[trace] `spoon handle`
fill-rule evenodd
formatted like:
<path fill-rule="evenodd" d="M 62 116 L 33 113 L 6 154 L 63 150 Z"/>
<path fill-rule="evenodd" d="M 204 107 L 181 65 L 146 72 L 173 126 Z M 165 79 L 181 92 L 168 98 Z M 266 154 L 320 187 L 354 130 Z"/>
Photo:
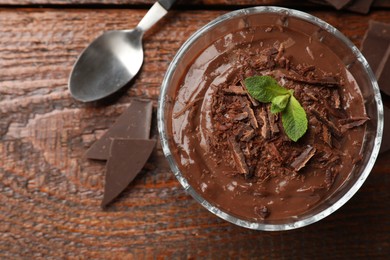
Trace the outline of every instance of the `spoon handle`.
<path fill-rule="evenodd" d="M 149 29 L 164 16 L 166 15 L 168 11 L 175 1 L 176 0 L 159 0 L 153 5 L 139 23 L 136 28 L 142 32 L 142 33 L 148 30 Z"/>

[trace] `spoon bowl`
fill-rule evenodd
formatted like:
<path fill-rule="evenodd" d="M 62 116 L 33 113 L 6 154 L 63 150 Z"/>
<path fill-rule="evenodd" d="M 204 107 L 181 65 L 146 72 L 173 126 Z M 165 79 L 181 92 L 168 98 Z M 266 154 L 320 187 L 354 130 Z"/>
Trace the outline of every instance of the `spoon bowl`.
<path fill-rule="evenodd" d="M 80 101 L 87 102 L 101 99 L 114 93 L 121 88 L 137 74 L 143 63 L 143 56 L 142 39 L 143 31 L 137 29 L 126 31 L 109 31 L 105 33 L 92 42 L 90 46 L 82 52 L 82 53 L 75 64 L 69 82 L 71 95 Z"/>
<path fill-rule="evenodd" d="M 134 30 L 115 30 L 106 32 L 97 38 L 81 53 L 74 66 L 70 75 L 69 82 L 69 89 L 72 96 L 76 99 L 83 102 L 89 102 L 98 100 L 109 96 L 119 90 L 125 85 L 137 74 L 141 67 L 143 62 L 143 58 L 142 37 L 145 32 L 164 16 L 165 16 L 175 0 L 158 0 L 151 8 Z"/>

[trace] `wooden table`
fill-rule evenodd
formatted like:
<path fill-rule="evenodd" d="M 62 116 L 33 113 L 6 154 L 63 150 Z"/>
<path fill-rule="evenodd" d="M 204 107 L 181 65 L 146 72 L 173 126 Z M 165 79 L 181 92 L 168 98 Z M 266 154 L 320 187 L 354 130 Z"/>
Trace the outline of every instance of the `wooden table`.
<path fill-rule="evenodd" d="M 390 152 L 381 155 L 368 179 L 356 195 L 338 211 L 320 222 L 297 230 L 282 232 L 265 232 L 248 230 L 223 221 L 210 213 L 186 194 L 168 167 L 160 148 L 155 152 L 143 171 L 113 205 L 103 212 L 99 206 L 103 195 L 104 175 L 104 164 L 82 158 L 86 149 L 107 130 L 133 97 L 149 98 L 157 102 L 161 82 L 168 65 L 178 49 L 189 36 L 212 19 L 231 10 L 255 4 L 276 4 L 306 11 L 332 24 L 359 46 L 370 19 L 390 23 L 390 6 L 388 1 L 377 1 L 369 15 L 342 12 L 301 1 L 266 0 L 258 1 L 240 0 L 236 1 L 218 0 L 179 2 L 165 18 L 147 34 L 144 40 L 145 56 L 144 66 L 133 83 L 118 95 L 105 101 L 86 104 L 74 101 L 67 88 L 67 81 L 72 66 L 80 51 L 92 40 L 106 30 L 133 28 L 154 1 L 126 0 L 0 0 L 0 238 L 0 258 L 97 258 L 101 259 L 184 258 L 259 258 L 278 259 L 349 258 L 385 258 L 390 256 Z"/>

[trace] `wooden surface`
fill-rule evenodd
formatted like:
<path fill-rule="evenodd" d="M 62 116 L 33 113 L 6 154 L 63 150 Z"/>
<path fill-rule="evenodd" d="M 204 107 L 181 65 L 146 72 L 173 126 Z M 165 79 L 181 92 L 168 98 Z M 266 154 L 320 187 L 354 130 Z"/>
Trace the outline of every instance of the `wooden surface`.
<path fill-rule="evenodd" d="M 42 2 L 1 0 L 3 6 L 0 10 L 0 240 L 0 259 L 63 258 L 128 259 L 157 258 L 206 258 L 221 259 L 225 258 L 308 259 L 330 259 L 341 258 L 386 259 L 390 254 L 390 152 L 380 156 L 370 176 L 356 195 L 338 211 L 320 222 L 297 230 L 282 232 L 265 232 L 249 230 L 228 223 L 211 214 L 185 193 L 169 169 L 160 149 L 155 152 L 145 169 L 107 211 L 100 210 L 104 181 L 104 164 L 83 159 L 83 153 L 112 123 L 127 105 L 131 97 L 143 97 L 157 101 L 161 82 L 167 66 L 182 43 L 195 31 L 209 21 L 227 12 L 228 7 L 210 10 L 199 5 L 196 11 L 187 10 L 173 11 L 144 37 L 145 63 L 136 80 L 119 95 L 106 101 L 89 104 L 83 104 L 72 99 L 67 88 L 67 81 L 72 65 L 80 51 L 93 39 L 105 30 L 133 28 L 145 13 L 146 9 L 112 8 L 106 9 L 104 5 L 81 9 L 65 8 L 39 8 L 35 6 L 20 8 L 11 4 Z M 368 16 L 311 7 L 308 11 L 338 28 L 359 46 L 370 19 L 390 23 L 390 9 L 375 8 Z M 55 0 L 64 4 L 77 2 Z"/>

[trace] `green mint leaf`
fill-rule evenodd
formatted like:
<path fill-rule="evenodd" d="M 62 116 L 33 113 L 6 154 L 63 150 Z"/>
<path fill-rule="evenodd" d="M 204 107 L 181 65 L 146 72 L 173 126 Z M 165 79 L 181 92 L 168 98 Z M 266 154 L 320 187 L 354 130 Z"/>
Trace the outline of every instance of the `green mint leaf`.
<path fill-rule="evenodd" d="M 285 132 L 290 139 L 296 142 L 300 138 L 304 135 L 308 127 L 308 123 L 305 111 L 298 101 L 294 96 L 291 96 L 289 101 L 285 109 L 282 113 L 282 121 Z"/>
<path fill-rule="evenodd" d="M 289 94 L 284 94 L 286 95 L 281 95 L 276 97 L 272 99 L 271 108 L 271 112 L 275 114 L 283 111 L 286 107 L 289 102 L 291 95 Z"/>
<path fill-rule="evenodd" d="M 259 101 L 265 103 L 271 102 L 274 98 L 281 95 L 285 95 L 290 93 L 288 90 L 280 86 L 276 80 L 270 76 L 252 76 L 254 77 L 249 77 L 245 79 L 244 83 L 250 95 Z"/>

